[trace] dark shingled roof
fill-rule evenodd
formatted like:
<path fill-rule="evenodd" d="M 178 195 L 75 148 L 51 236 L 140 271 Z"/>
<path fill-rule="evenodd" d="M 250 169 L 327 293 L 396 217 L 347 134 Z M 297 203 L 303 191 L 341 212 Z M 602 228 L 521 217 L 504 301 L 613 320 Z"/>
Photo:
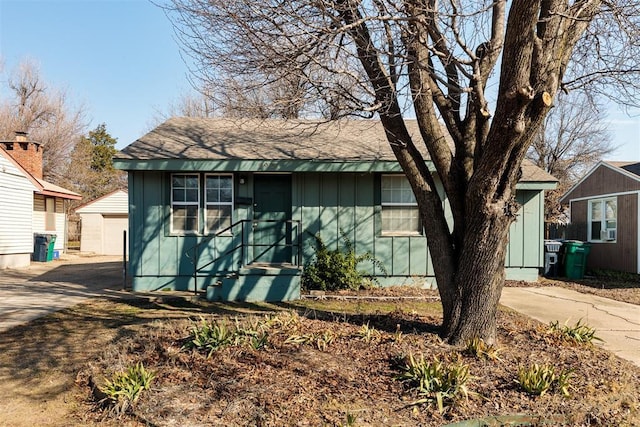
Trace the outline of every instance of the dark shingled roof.
<path fill-rule="evenodd" d="M 396 161 L 395 157 L 386 138 L 384 129 L 379 120 L 345 120 L 323 123 L 304 121 L 248 119 L 190 118 L 181 117 L 169 119 L 125 148 L 117 155 L 118 159 L 129 160 L 189 159 L 194 160 L 319 160 L 344 162 L 355 161 Z M 523 165 L 523 176 L 521 181 L 556 182 L 555 178 L 526 160 Z M 417 123 L 413 120 L 406 120 L 411 136 L 419 136 Z M 425 146 L 420 146 L 424 156 L 429 158 Z"/>
<path fill-rule="evenodd" d="M 636 175 L 640 176 L 640 162 L 611 161 L 607 161 L 606 163 L 612 166 L 619 168 Z"/>

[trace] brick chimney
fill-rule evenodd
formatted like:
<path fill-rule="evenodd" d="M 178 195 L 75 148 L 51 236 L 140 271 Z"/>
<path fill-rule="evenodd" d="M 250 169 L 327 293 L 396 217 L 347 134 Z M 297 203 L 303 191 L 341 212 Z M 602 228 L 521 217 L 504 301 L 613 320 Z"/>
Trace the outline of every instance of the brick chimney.
<path fill-rule="evenodd" d="M 40 143 L 27 140 L 27 132 L 15 131 L 15 141 L 2 141 L 3 147 L 21 166 L 35 177 L 39 179 L 43 179 L 43 160 L 42 153 L 43 151 Z"/>

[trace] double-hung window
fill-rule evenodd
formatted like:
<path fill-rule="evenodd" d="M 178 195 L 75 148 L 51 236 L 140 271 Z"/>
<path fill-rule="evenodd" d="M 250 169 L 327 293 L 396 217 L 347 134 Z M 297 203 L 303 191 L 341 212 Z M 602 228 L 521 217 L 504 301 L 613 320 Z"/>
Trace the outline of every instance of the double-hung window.
<path fill-rule="evenodd" d="M 421 234 L 422 228 L 418 207 L 412 190 L 409 183 L 404 175 L 383 175 L 381 179 L 382 231 L 383 234 Z"/>
<path fill-rule="evenodd" d="M 199 229 L 200 184 L 198 174 L 173 174 L 171 178 L 171 233 L 184 233 L 189 234 L 194 233 L 198 233 Z"/>
<path fill-rule="evenodd" d="M 615 241 L 617 237 L 617 198 L 608 198 L 606 199 L 597 199 L 588 201 L 588 231 L 589 241 Z"/>
<path fill-rule="evenodd" d="M 213 232 L 224 229 L 232 225 L 233 192 L 233 182 L 232 175 L 219 175 L 207 174 L 205 177 L 205 198 L 206 220 L 206 233 Z"/>

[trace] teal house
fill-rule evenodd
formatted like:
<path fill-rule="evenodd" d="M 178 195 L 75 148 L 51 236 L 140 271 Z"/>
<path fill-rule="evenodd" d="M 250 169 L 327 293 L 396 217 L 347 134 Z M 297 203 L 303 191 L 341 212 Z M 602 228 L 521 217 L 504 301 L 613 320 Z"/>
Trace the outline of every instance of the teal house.
<path fill-rule="evenodd" d="M 342 245 L 342 232 L 353 242 L 357 253 L 370 252 L 386 266 L 387 276 L 367 265 L 384 286 L 398 285 L 435 286 L 433 268 L 413 194 L 392 153 L 380 122 L 371 120 L 346 120 L 328 123 L 296 122 L 277 120 L 172 118 L 120 151 L 115 166 L 128 172 L 129 222 L 129 271 L 135 291 L 164 290 L 188 290 L 204 294 L 211 300 L 279 301 L 299 298 L 301 269 L 312 259 L 316 233 L 331 247 Z M 529 163 L 525 163 L 517 194 L 521 209 L 511 232 L 505 271 L 509 279 L 535 281 L 544 262 L 543 241 L 544 190 L 555 188 L 556 179 Z M 408 123 L 418 135 L 416 123 Z"/>

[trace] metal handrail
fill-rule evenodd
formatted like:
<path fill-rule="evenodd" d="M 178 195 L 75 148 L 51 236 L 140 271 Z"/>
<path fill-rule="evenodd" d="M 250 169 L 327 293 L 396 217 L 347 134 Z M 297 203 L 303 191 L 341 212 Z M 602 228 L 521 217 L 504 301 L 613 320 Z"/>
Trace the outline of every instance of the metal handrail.
<path fill-rule="evenodd" d="M 194 283 L 194 292 L 197 296 L 198 290 L 197 281 L 198 273 L 215 263 L 239 250 L 241 251 L 240 260 L 238 270 L 244 266 L 253 263 L 261 256 L 267 253 L 271 248 L 280 247 L 289 247 L 296 248 L 295 255 L 295 266 L 299 268 L 301 257 L 301 221 L 297 220 L 267 220 L 245 219 L 238 221 L 223 229 L 219 230 L 215 233 L 204 238 L 195 245 L 185 250 L 185 254 L 191 261 L 194 267 L 193 273 Z M 295 225 L 296 230 L 295 239 L 295 243 L 290 243 L 280 244 L 281 241 L 291 236 L 293 232 L 293 226 L 290 232 L 274 243 L 266 244 L 259 244 L 249 243 L 246 238 L 245 228 L 250 222 L 253 228 L 257 223 L 271 223 L 290 224 Z M 226 251 L 198 268 L 199 251 L 202 245 L 208 244 L 216 238 L 222 236 L 227 237 L 230 231 L 233 236 L 233 230 L 240 224 L 240 244 Z M 265 247 L 266 249 L 256 256 L 250 262 L 246 263 L 246 251 L 246 247 Z M 193 250 L 193 257 L 189 254 Z"/>

